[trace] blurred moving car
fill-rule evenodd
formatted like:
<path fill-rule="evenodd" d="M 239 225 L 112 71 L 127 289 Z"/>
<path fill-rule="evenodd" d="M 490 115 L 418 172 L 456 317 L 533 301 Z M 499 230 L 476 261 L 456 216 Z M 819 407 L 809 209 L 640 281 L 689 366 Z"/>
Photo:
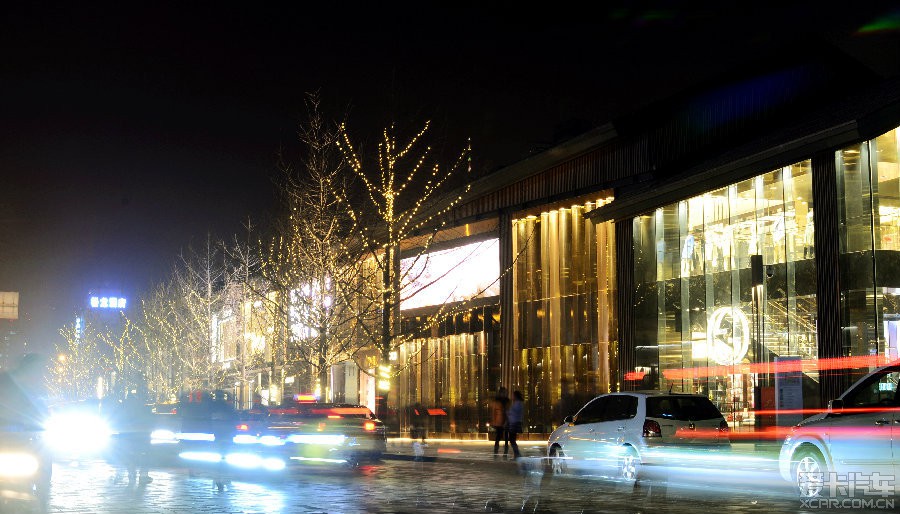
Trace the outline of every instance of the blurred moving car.
<path fill-rule="evenodd" d="M 385 425 L 366 406 L 300 400 L 288 397 L 282 406 L 271 408 L 261 407 L 248 411 L 235 411 L 232 403 L 216 394 L 207 395 L 194 393 L 187 402 L 180 403 L 173 417 L 173 428 L 171 436 L 174 440 L 178 457 L 193 472 L 212 475 L 219 487 L 232 476 L 255 477 L 279 476 L 303 463 L 329 463 L 354 466 L 362 462 L 380 459 L 386 449 Z"/>
<path fill-rule="evenodd" d="M 112 433 L 110 417 L 116 403 L 95 399 L 89 399 L 52 405 L 49 409 L 49 415 L 45 424 L 45 442 L 54 460 L 58 462 L 71 462 L 104 459 L 108 450 Z"/>
<path fill-rule="evenodd" d="M 31 401 L 16 379 L 8 373 L 4 372 L 0 374 L 0 497 L 4 500 L 47 501 L 52 473 L 52 460 L 45 441 L 44 419 L 46 414 L 40 406 Z"/>
<path fill-rule="evenodd" d="M 896 363 L 876 370 L 859 380 L 836 399 L 831 402 L 827 411 L 807 418 L 793 428 L 782 444 L 779 460 L 781 478 L 794 483 L 802 497 L 819 497 L 828 492 L 825 488 L 837 485 L 844 489 L 855 486 L 848 478 L 853 477 L 854 484 L 872 488 L 875 494 L 897 494 L 900 490 L 897 478 L 900 471 L 900 392 L 897 385 L 900 380 L 900 365 Z"/>
<path fill-rule="evenodd" d="M 52 459 L 47 451 L 42 437 L 43 431 L 39 428 L 7 423 L 2 419 L 0 427 L 0 497 L 24 500 L 35 498 L 44 499 L 49 492 L 52 470 Z"/>
<path fill-rule="evenodd" d="M 146 436 L 147 450 L 143 452 L 149 462 L 164 463 L 171 459 L 178 441 L 176 435 L 180 428 L 180 422 L 171 414 L 158 414 L 153 412 L 153 406 L 142 404 L 134 406 L 138 411 L 124 409 L 123 402 L 108 398 L 67 402 L 53 405 L 49 409 L 49 416 L 44 424 L 45 432 L 44 436 L 45 444 L 54 461 L 64 463 L 103 460 L 113 463 L 121 463 L 123 454 L 123 439 L 132 438 L 139 432 L 142 440 Z M 140 431 L 136 426 L 140 423 Z"/>
<path fill-rule="evenodd" d="M 548 440 L 549 471 L 556 475 L 574 471 L 600 474 L 632 482 L 650 476 L 653 468 L 673 464 L 679 461 L 684 452 L 697 451 L 725 451 L 730 449 L 729 426 L 721 413 L 706 396 L 694 394 L 668 393 L 659 391 L 646 391 L 603 394 L 588 402 L 573 416 L 566 417 L 563 424 L 552 432 Z"/>
<path fill-rule="evenodd" d="M 240 424 L 234 442 L 241 449 L 284 460 L 286 464 L 306 462 L 320 462 L 356 465 L 362 462 L 379 460 L 386 449 L 386 436 L 385 425 L 365 406 L 335 403 L 294 403 L 271 409 L 265 414 L 248 419 Z"/>

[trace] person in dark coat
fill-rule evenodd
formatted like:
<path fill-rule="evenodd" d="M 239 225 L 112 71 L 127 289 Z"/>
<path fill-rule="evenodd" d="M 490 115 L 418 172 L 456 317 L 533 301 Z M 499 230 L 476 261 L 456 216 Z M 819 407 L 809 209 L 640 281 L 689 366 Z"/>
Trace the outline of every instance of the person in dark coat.
<path fill-rule="evenodd" d="M 508 413 L 509 435 L 509 442 L 513 449 L 515 459 L 520 458 L 520 452 L 517 443 L 517 435 L 523 431 L 524 417 L 524 401 L 522 393 L 517 389 L 513 394 L 513 398 Z"/>
<path fill-rule="evenodd" d="M 421 403 L 417 402 L 412 406 L 411 417 L 412 424 L 411 437 L 413 439 L 420 439 L 422 443 L 425 443 L 427 432 L 426 423 L 427 425 L 427 411 Z"/>
<path fill-rule="evenodd" d="M 149 472 L 149 464 L 151 444 L 150 437 L 152 429 L 153 414 L 147 405 L 143 403 L 136 393 L 131 392 L 124 399 L 115 414 L 114 427 L 115 434 L 114 439 L 115 451 L 120 462 L 127 470 L 129 483 L 135 483 L 146 484 L 152 482 Z"/>

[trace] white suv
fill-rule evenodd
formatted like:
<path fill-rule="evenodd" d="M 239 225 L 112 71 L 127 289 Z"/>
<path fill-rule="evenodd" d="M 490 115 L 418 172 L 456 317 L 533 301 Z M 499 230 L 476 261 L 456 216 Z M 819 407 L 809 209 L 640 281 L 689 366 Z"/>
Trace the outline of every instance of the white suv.
<path fill-rule="evenodd" d="M 591 400 L 572 417 L 567 417 L 562 425 L 551 434 L 548 441 L 548 454 L 551 472 L 562 475 L 570 470 L 611 475 L 629 481 L 637 480 L 646 474 L 646 465 L 664 465 L 677 458 L 678 448 L 730 450 L 729 427 L 721 413 L 705 395 L 644 391 L 603 394 Z"/>
<path fill-rule="evenodd" d="M 803 497 L 817 497 L 840 493 L 834 491 L 857 487 L 872 488 L 866 494 L 891 495 L 900 492 L 897 476 L 900 472 L 900 392 L 897 385 L 900 380 L 900 363 L 877 369 L 859 380 L 829 405 L 829 410 L 806 419 L 794 427 L 783 443 L 779 460 L 780 473 L 784 479 L 794 483 Z"/>

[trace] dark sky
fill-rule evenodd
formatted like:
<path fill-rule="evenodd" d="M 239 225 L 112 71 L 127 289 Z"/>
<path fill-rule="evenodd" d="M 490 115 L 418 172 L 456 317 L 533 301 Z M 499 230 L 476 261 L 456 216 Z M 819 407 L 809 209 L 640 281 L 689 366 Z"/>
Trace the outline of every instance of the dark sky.
<path fill-rule="evenodd" d="M 208 231 L 227 239 L 248 216 L 262 221 L 274 199 L 275 154 L 281 146 L 290 154 L 306 91 L 319 90 L 330 113 L 340 114 L 349 106 L 349 129 L 361 140 L 375 140 L 377 130 L 393 118 L 414 128 L 425 118 L 433 119 L 435 142 L 455 151 L 472 137 L 476 167 L 489 170 L 522 159 L 533 148 L 553 141 L 555 129 L 576 118 L 595 125 L 696 83 L 749 58 L 811 35 L 837 41 L 868 20 L 839 9 L 830 14 L 816 3 L 784 10 L 682 11 L 676 2 L 613 5 L 586 11 L 573 7 L 537 14 L 514 2 L 493 8 L 419 4 L 406 9 L 340 3 L 331 10 L 303 5 L 290 9 L 267 2 L 160 7 L 163 3 L 116 3 L 69 2 L 6 7 L 0 20 L 0 291 L 18 291 L 34 344 L 46 344 L 84 302 L 88 289 L 116 288 L 132 299 L 164 276 L 181 248 L 204 239 Z"/>

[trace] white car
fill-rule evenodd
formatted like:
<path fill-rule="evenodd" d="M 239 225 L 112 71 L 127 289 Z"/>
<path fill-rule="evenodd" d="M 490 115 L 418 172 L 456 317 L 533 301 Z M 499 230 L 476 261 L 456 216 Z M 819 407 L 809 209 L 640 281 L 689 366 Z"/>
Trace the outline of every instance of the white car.
<path fill-rule="evenodd" d="M 553 474 L 564 474 L 571 470 L 611 476 L 633 482 L 648 475 L 649 466 L 667 465 L 681 460 L 680 452 L 692 450 L 730 450 L 729 426 L 720 412 L 705 395 L 670 393 L 659 391 L 644 391 L 603 394 L 591 400 L 572 417 L 567 417 L 562 425 L 552 432 L 548 441 L 549 467 Z"/>
<path fill-rule="evenodd" d="M 859 380 L 838 398 L 830 403 L 828 411 L 806 419 L 794 427 L 783 443 L 780 453 L 779 466 L 782 478 L 795 484 L 801 496 L 812 498 L 846 493 L 847 488 L 866 487 L 869 493 L 879 496 L 900 493 L 897 477 L 900 472 L 900 394 L 897 387 L 900 376 L 900 363 L 878 369 Z M 856 491 L 858 497 L 863 492 Z"/>

